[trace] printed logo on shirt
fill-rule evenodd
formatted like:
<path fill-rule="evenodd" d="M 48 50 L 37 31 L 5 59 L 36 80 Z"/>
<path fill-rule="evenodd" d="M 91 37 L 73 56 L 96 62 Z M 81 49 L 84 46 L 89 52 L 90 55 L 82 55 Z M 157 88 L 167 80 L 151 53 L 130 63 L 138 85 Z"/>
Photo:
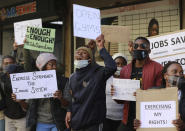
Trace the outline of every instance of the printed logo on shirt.
<path fill-rule="evenodd" d="M 83 81 L 83 87 L 87 87 L 89 84 L 89 82 Z"/>

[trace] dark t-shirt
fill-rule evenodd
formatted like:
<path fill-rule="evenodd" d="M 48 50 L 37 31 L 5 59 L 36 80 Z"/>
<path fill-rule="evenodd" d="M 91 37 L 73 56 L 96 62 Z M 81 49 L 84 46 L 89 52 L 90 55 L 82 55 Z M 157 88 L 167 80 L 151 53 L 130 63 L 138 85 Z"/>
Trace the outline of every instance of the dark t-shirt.
<path fill-rule="evenodd" d="M 131 101 L 129 105 L 128 121 L 127 126 L 129 126 L 131 128 L 133 128 L 133 122 L 136 117 L 136 102 L 132 101 Z M 143 68 L 141 67 L 142 68 L 137 68 L 134 66 L 133 66 L 131 75 L 131 79 L 134 80 L 140 80 L 140 86 L 142 90 L 142 72 Z"/>

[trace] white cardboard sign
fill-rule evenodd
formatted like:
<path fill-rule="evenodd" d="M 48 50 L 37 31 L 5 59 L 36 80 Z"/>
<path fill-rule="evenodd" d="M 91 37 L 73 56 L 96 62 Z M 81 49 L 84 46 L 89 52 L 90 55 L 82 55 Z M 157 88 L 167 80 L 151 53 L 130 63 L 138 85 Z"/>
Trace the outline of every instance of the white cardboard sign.
<path fill-rule="evenodd" d="M 185 30 L 183 30 L 179 32 L 169 33 L 171 34 L 166 34 L 154 37 L 149 37 L 151 52 L 150 54 L 150 58 L 154 59 L 159 57 L 163 57 L 171 55 L 173 55 L 181 53 L 185 53 Z"/>
<path fill-rule="evenodd" d="M 181 30 L 183 31 L 174 32 L 167 34 L 151 37 L 148 38 L 150 42 L 151 51 L 150 56 L 150 58 L 158 62 L 164 66 L 164 65 L 168 63 L 168 61 L 176 61 L 181 64 L 182 68 L 183 67 L 184 72 L 185 70 L 185 30 Z"/>
<path fill-rule="evenodd" d="M 154 60 L 158 62 L 162 65 L 164 66 L 164 65 L 168 63 L 168 61 L 176 61 L 181 64 L 182 67 L 185 73 L 185 53 L 183 54 L 179 54 L 165 57 L 158 58 L 154 59 Z"/>
<path fill-rule="evenodd" d="M 134 91 L 135 93 L 137 89 L 140 89 L 140 81 L 138 80 L 125 79 L 121 79 L 113 78 L 113 84 L 115 91 L 114 95 L 113 95 L 112 99 L 123 100 L 132 101 L 136 101 L 136 97 L 134 95 Z"/>
<path fill-rule="evenodd" d="M 73 18 L 74 36 L 79 37 L 91 39 L 96 39 L 101 33 L 101 23 L 100 10 L 98 9 L 87 7 L 79 5 L 73 4 Z"/>
<path fill-rule="evenodd" d="M 42 20 L 40 19 L 33 19 L 35 20 L 30 20 L 18 22 L 14 23 L 14 30 L 15 42 L 19 45 L 24 44 L 25 37 L 27 30 L 27 26 L 38 27 L 42 28 Z"/>
<path fill-rule="evenodd" d="M 150 102 L 141 102 L 140 105 L 140 113 L 141 123 L 141 128 L 170 128 L 175 127 L 172 123 L 172 121 L 176 119 L 176 101 L 154 101 Z"/>
<path fill-rule="evenodd" d="M 29 99 L 42 98 L 46 98 L 53 97 L 53 94 L 58 90 L 56 78 L 56 71 L 54 70 L 50 70 L 48 71 L 41 71 L 22 73 L 10 74 L 12 87 L 13 93 L 16 94 L 17 99 Z"/>

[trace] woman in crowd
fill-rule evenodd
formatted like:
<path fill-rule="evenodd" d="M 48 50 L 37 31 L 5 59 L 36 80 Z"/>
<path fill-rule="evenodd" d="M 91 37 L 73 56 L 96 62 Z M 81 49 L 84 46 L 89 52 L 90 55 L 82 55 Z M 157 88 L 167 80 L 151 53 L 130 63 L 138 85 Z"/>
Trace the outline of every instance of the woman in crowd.
<path fill-rule="evenodd" d="M 62 74 L 56 73 L 57 77 L 57 81 L 58 89 L 54 94 L 54 98 L 33 99 L 29 100 L 28 99 L 27 114 L 27 122 L 26 122 L 28 127 L 32 127 L 36 126 L 36 131 L 64 131 L 66 127 L 65 128 L 65 124 L 66 106 L 68 106 L 68 101 L 64 99 L 64 94 L 65 96 L 64 89 L 66 84 L 68 80 L 68 78 L 62 76 Z M 37 57 L 36 62 L 36 67 L 41 71 L 52 70 L 56 70 L 57 66 L 57 58 L 51 53 L 42 53 Z M 33 66 L 35 65 L 31 65 L 30 60 L 32 60 L 29 50 L 24 49 L 23 51 L 24 63 L 24 67 L 26 71 L 34 71 L 35 68 Z M 16 98 L 15 94 L 12 94 L 12 98 L 16 101 Z"/>
<path fill-rule="evenodd" d="M 159 25 L 158 21 L 154 18 L 150 20 L 148 27 L 148 37 L 159 35 Z"/>
<path fill-rule="evenodd" d="M 116 63 L 117 67 L 117 71 L 115 72 L 114 76 L 110 77 L 107 81 L 106 88 L 106 106 L 107 110 L 105 122 L 103 124 L 103 131 L 116 131 L 121 123 L 122 118 L 123 114 L 123 104 L 117 104 L 113 99 L 112 101 L 111 90 L 111 86 L 113 82 L 113 77 L 118 78 L 119 78 L 120 74 L 120 72 L 123 66 L 127 65 L 127 59 L 125 55 L 121 53 L 117 53 L 115 54 L 114 54 L 112 58 L 113 58 L 113 59 Z"/>
<path fill-rule="evenodd" d="M 174 61 L 170 62 L 168 62 L 164 67 L 162 73 L 163 77 L 162 84 L 161 88 L 172 87 L 178 87 L 179 91 L 178 90 L 179 98 L 179 111 L 180 117 L 172 122 L 174 124 L 178 131 L 184 131 L 185 129 L 185 121 L 184 123 L 185 117 L 184 118 L 185 110 L 185 102 L 184 97 L 185 97 L 184 93 L 185 87 L 185 80 L 184 78 L 182 66 L 178 63 Z M 141 123 L 139 120 L 135 119 L 134 122 L 134 128 L 137 129 L 140 127 Z"/>
<path fill-rule="evenodd" d="M 58 89 L 54 94 L 54 98 L 48 98 L 31 100 L 29 103 L 29 106 L 27 116 L 27 122 L 28 126 L 31 126 L 35 124 L 37 125 L 36 128 L 37 131 L 63 131 L 65 128 L 65 119 L 66 111 L 65 106 L 69 105 L 68 104 L 68 102 L 64 99 L 62 94 L 64 90 L 65 86 L 66 83 L 68 79 L 62 76 L 57 74 L 57 79 Z M 50 70 L 56 70 L 56 58 L 53 54 L 49 53 L 42 53 L 37 57 L 36 64 L 37 68 L 41 71 Z"/>

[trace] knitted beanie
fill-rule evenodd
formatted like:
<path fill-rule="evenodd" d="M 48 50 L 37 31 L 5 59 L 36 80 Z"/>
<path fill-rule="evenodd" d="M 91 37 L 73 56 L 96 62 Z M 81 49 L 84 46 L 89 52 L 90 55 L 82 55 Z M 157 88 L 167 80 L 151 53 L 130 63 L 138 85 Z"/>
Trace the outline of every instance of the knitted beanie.
<path fill-rule="evenodd" d="M 36 65 L 39 70 L 42 70 L 44 66 L 49 62 L 47 61 L 53 60 L 57 60 L 57 58 L 51 53 L 42 53 L 37 57 L 36 61 Z"/>
<path fill-rule="evenodd" d="M 83 50 L 87 51 L 91 60 L 93 59 L 93 55 L 91 49 L 83 46 L 81 47 L 80 47 L 75 51 Z"/>
<path fill-rule="evenodd" d="M 126 56 L 122 53 L 116 53 L 112 56 L 113 60 L 114 60 L 119 57 L 120 57 L 124 58 L 128 63 L 128 60 Z"/>

